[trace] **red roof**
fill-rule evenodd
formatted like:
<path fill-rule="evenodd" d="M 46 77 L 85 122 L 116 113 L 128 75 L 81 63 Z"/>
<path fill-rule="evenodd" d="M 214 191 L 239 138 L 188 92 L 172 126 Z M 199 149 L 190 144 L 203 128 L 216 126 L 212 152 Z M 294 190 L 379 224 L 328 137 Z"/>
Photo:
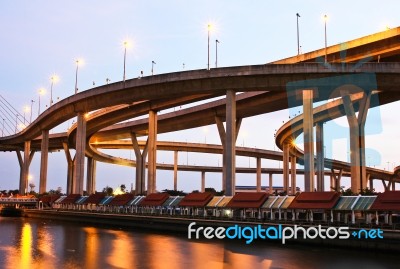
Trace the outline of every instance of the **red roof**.
<path fill-rule="evenodd" d="M 134 198 L 134 194 L 128 193 L 124 194 L 118 195 L 113 198 L 108 205 L 113 206 L 121 206 L 125 205 Z"/>
<path fill-rule="evenodd" d="M 400 191 L 386 191 L 386 192 L 378 194 L 378 195 L 371 207 L 370 210 L 387 210 L 400 211 Z"/>
<path fill-rule="evenodd" d="M 258 208 L 262 206 L 269 196 L 270 195 L 264 192 L 237 192 L 239 193 L 235 194 L 228 204 L 227 203 L 226 207 L 231 208 Z"/>
<path fill-rule="evenodd" d="M 58 194 L 53 194 L 55 195 L 47 195 L 40 197 L 39 201 L 42 201 L 44 203 L 53 203 L 62 196 Z"/>
<path fill-rule="evenodd" d="M 69 194 L 66 198 L 61 201 L 62 204 L 74 204 L 80 197 L 81 199 L 81 195 L 79 194 Z"/>
<path fill-rule="evenodd" d="M 82 203 L 85 204 L 96 204 L 96 205 L 100 203 L 104 198 L 107 195 L 104 193 L 100 192 L 98 193 L 92 194 Z"/>
<path fill-rule="evenodd" d="M 196 207 L 205 207 L 209 202 L 213 198 L 214 194 L 209 192 L 205 192 L 203 193 L 191 193 L 185 196 L 179 204 L 179 206 Z"/>
<path fill-rule="evenodd" d="M 141 201 L 139 205 L 142 206 L 160 206 L 168 199 L 170 195 L 167 193 L 152 193 L 147 196 Z"/>
<path fill-rule="evenodd" d="M 340 197 L 340 194 L 336 192 L 302 192 L 297 196 L 289 206 L 288 209 L 332 209 L 336 204 Z"/>

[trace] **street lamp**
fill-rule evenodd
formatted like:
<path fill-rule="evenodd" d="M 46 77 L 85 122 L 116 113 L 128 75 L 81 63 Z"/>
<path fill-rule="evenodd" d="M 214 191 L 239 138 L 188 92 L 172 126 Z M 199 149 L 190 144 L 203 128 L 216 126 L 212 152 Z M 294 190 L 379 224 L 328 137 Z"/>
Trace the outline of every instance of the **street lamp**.
<path fill-rule="evenodd" d="M 23 110 L 24 114 L 23 113 L 24 119 L 23 117 L 23 122 L 25 125 L 26 119 L 25 114 L 27 114 L 25 113 L 30 111 L 30 110 L 29 106 L 24 106 Z"/>
<path fill-rule="evenodd" d="M 41 100 L 40 96 L 45 94 L 45 90 L 46 89 L 42 88 L 40 90 L 39 88 L 38 95 L 38 116 L 40 115 L 41 107 L 41 105 L 40 100 Z"/>
<path fill-rule="evenodd" d="M 76 62 L 76 72 L 75 87 L 75 94 L 77 94 L 78 90 L 78 85 L 77 87 L 78 79 L 78 69 L 80 64 L 82 64 L 82 60 L 77 59 L 75 62 Z"/>
<path fill-rule="evenodd" d="M 216 57 L 215 66 L 217 69 L 218 64 L 217 66 L 218 54 L 218 43 L 220 43 L 218 39 L 216 39 Z"/>
<path fill-rule="evenodd" d="M 128 42 L 126 41 L 123 42 L 124 48 L 124 63 L 123 76 L 123 80 L 125 83 L 126 73 L 126 52 L 128 44 Z"/>
<path fill-rule="evenodd" d="M 152 65 L 151 74 L 153 75 L 154 68 L 154 64 L 156 64 L 156 62 L 154 61 L 152 61 Z"/>
<path fill-rule="evenodd" d="M 2 128 L 2 137 L 4 137 L 4 126 L 5 120 L 3 117 Z"/>
<path fill-rule="evenodd" d="M 210 70 L 209 62 L 210 50 L 210 30 L 212 26 L 213 25 L 209 24 L 207 25 L 208 33 L 208 59 L 207 70 Z"/>
<path fill-rule="evenodd" d="M 325 63 L 327 63 L 327 32 L 326 27 L 328 18 L 327 15 L 324 15 L 324 24 L 325 28 L 324 26 L 325 30 Z"/>
<path fill-rule="evenodd" d="M 300 54 L 299 36 L 299 17 L 300 17 L 299 13 L 296 13 L 297 21 L 297 39 L 298 55 Z"/>
<path fill-rule="evenodd" d="M 52 91 L 54 83 L 56 83 L 58 81 L 58 77 L 57 75 L 53 75 L 52 77 L 51 75 L 51 85 L 50 89 L 51 87 L 50 96 L 50 107 L 53 103 L 52 94 Z"/>
<path fill-rule="evenodd" d="M 31 100 L 30 116 L 30 122 L 29 123 L 33 122 L 32 121 L 32 113 L 34 100 Z"/>

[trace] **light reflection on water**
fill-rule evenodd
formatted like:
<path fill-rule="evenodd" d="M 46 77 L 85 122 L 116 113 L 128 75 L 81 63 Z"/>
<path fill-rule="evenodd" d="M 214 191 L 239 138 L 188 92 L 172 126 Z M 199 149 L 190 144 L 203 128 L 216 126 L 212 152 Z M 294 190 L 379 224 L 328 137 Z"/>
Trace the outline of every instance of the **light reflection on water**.
<path fill-rule="evenodd" d="M 278 244 L 258 244 L 247 245 L 243 242 L 221 241 L 201 241 L 189 240 L 182 236 L 159 234 L 153 234 L 128 230 L 107 229 L 85 226 L 74 223 L 46 222 L 41 220 L 17 218 L 0 218 L 0 268 L 72 268 L 148 268 L 161 269 L 165 268 L 184 269 L 203 269 L 256 268 L 274 269 L 286 268 L 398 268 L 397 256 L 391 255 L 378 255 L 370 251 L 354 251 L 323 248 L 315 248 L 300 246 L 282 246 Z"/>

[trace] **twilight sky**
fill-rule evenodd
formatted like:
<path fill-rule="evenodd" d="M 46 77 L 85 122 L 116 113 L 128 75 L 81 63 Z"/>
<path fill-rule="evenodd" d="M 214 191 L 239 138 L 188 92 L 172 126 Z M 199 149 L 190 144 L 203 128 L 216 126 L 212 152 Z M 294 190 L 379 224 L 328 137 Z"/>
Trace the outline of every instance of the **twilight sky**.
<path fill-rule="evenodd" d="M 53 100 L 63 99 L 74 93 L 75 79 L 75 59 L 82 59 L 84 64 L 79 67 L 78 87 L 81 92 L 92 87 L 105 84 L 107 78 L 114 82 L 123 79 L 123 42 L 128 39 L 131 45 L 127 51 L 127 79 L 137 77 L 142 70 L 145 75 L 150 75 L 153 60 L 155 74 L 207 68 L 207 24 L 212 22 L 210 64 L 215 65 L 215 40 L 219 39 L 218 52 L 218 66 L 234 66 L 260 64 L 295 55 L 297 51 L 296 13 L 300 14 L 300 43 L 302 53 L 324 47 L 324 24 L 322 18 L 324 14 L 328 14 L 327 30 L 328 46 L 384 30 L 386 26 L 395 27 L 400 26 L 399 1 L 382 0 L 376 8 L 376 1 L 329 1 L 325 0 L 285 1 L 244 1 L 234 0 L 203 1 L 163 0 L 153 1 L 119 0 L 115 1 L 95 0 L 80 1 L 16 0 L 0 2 L 0 94 L 22 114 L 25 106 L 30 107 L 33 99 L 32 119 L 36 119 L 38 111 L 38 90 L 43 87 L 47 92 L 41 99 L 41 112 L 49 105 L 50 77 L 55 73 L 60 79 L 53 87 Z M 394 142 L 399 135 L 395 113 L 400 106 L 397 102 L 369 111 L 373 116 L 367 123 L 368 132 L 366 142 L 371 151 L 367 151 L 367 164 L 391 170 L 400 163 L 396 153 L 400 151 L 400 145 Z M 263 115 L 243 120 L 237 144 L 274 150 L 273 134 L 289 116 L 290 111 L 281 111 L 273 114 Z M 129 189 L 134 179 L 134 168 L 124 167 L 99 163 L 97 167 L 97 191 L 108 185 L 114 187 L 125 183 Z M 157 140 L 220 143 L 216 125 L 174 133 L 159 135 Z M 0 153 L 0 189 L 18 189 L 19 169 L 16 153 Z M 49 154 L 48 189 L 56 189 L 59 185 L 65 191 L 67 165 L 63 151 Z M 178 164 L 221 165 L 222 157 L 180 152 Z M 189 191 L 200 188 L 200 173 L 178 172 L 178 189 Z M 347 138 L 334 140 L 334 146 L 327 150 L 327 157 L 348 160 Z M 157 190 L 172 188 L 173 172 L 159 171 L 157 175 Z M 31 166 L 32 181 L 39 186 L 40 153 L 36 153 Z M 221 190 L 221 174 L 206 174 L 206 185 Z M 255 175 L 245 175 L 237 174 L 237 185 L 255 185 Z M 256 159 L 237 157 L 237 166 L 255 167 Z M 172 163 L 173 152 L 159 152 L 157 162 Z M 281 162 L 262 160 L 263 167 L 281 167 Z M 51 131 L 52 133 L 64 131 L 71 125 L 72 119 Z M 116 153 L 121 157 L 134 158 L 134 151 L 123 151 Z M 340 124 L 344 129 L 347 125 L 344 118 L 331 123 L 331 129 Z M 281 185 L 279 176 L 275 176 L 274 185 Z M 268 175 L 262 175 L 263 185 L 267 184 Z M 302 176 L 298 178 L 298 187 L 303 188 Z M 349 184 L 345 179 L 342 185 Z M 27 119 L 31 112 L 26 112 Z"/>

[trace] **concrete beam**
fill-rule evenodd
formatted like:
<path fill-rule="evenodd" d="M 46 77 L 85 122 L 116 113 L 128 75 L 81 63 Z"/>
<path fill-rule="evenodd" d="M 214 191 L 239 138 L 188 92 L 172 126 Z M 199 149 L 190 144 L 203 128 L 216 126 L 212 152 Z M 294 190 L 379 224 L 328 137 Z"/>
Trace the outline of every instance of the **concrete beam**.
<path fill-rule="evenodd" d="M 173 185 L 175 187 L 173 188 L 176 192 L 177 190 L 177 180 L 178 164 L 178 151 L 174 151 L 174 176 L 173 181 L 174 179 L 173 183 L 174 181 Z"/>
<path fill-rule="evenodd" d="M 96 160 L 95 160 L 91 157 L 87 157 L 87 168 L 86 191 L 88 195 L 93 194 L 96 192 Z"/>
<path fill-rule="evenodd" d="M 73 187 L 73 194 L 83 194 L 84 179 L 85 163 L 85 157 L 86 135 L 86 121 L 84 112 L 79 112 L 77 116 L 77 124 L 76 145 L 76 149 L 75 162 L 74 171 L 75 177 L 72 183 Z"/>
<path fill-rule="evenodd" d="M 47 181 L 48 163 L 48 157 L 49 137 L 49 130 L 42 130 L 42 134 L 41 153 L 40 176 L 39 191 L 40 194 L 46 192 Z"/>
<path fill-rule="evenodd" d="M 325 173 L 324 172 L 324 159 L 325 161 L 324 154 L 325 156 L 324 147 L 324 131 L 323 122 L 318 122 L 316 125 L 316 159 L 317 163 L 316 164 L 317 169 L 316 175 L 317 173 L 317 191 L 325 191 L 324 180 Z"/>
<path fill-rule="evenodd" d="M 19 194 L 23 194 L 27 193 L 28 184 L 29 170 L 30 163 L 34 153 L 31 153 L 30 149 L 31 141 L 25 141 L 24 144 L 24 155 L 23 160 L 22 160 L 22 156 L 18 156 L 18 152 L 17 155 L 20 163 L 22 162 L 20 178 L 20 183 Z"/>
<path fill-rule="evenodd" d="M 72 194 L 73 192 L 74 173 L 75 159 L 76 154 L 73 159 L 71 156 L 70 151 L 67 143 L 63 142 L 63 147 L 65 154 L 67 162 L 68 167 L 67 168 L 67 182 L 66 191 L 67 195 Z"/>
<path fill-rule="evenodd" d="M 283 190 L 287 195 L 289 192 L 289 162 L 290 162 L 289 158 L 289 154 L 290 144 L 286 142 L 284 142 L 283 147 Z"/>
<path fill-rule="evenodd" d="M 157 139 L 157 112 L 150 110 L 149 112 L 149 116 L 148 139 L 148 177 L 147 194 L 155 193 L 156 189 L 156 153 L 157 147 L 156 143 Z"/>
<path fill-rule="evenodd" d="M 371 92 L 366 93 L 364 92 L 363 98 L 359 102 L 360 104 L 358 116 L 356 115 L 354 107 L 351 99 L 349 90 L 344 89 L 341 90 L 343 103 L 346 114 L 348 120 L 350 132 L 350 147 L 351 169 L 352 178 L 351 183 L 351 188 L 354 193 L 359 193 L 363 189 L 367 187 L 366 169 L 365 146 L 365 124 L 370 103 Z"/>
<path fill-rule="evenodd" d="M 261 158 L 257 158 L 256 160 L 257 164 L 255 165 L 257 165 L 256 182 L 256 190 L 257 192 L 261 192 Z"/>
<path fill-rule="evenodd" d="M 292 195 L 296 194 L 296 175 L 296 156 L 292 156 L 290 157 L 291 163 L 291 193 Z"/>
<path fill-rule="evenodd" d="M 312 192 L 314 191 L 314 150 L 313 127 L 313 89 L 306 89 L 302 90 L 303 100 L 303 114 L 304 118 L 303 122 L 304 138 L 304 168 L 305 172 L 304 179 L 304 183 L 305 191 Z"/>
<path fill-rule="evenodd" d="M 236 134 L 236 95 L 235 91 L 231 90 L 227 90 L 226 95 L 226 132 L 225 149 L 224 151 L 226 155 L 226 170 L 225 187 L 226 185 L 225 194 L 228 196 L 233 196 L 235 193 L 235 160 Z"/>
<path fill-rule="evenodd" d="M 147 156 L 149 139 L 146 140 L 146 143 L 144 148 L 142 152 L 141 153 L 140 148 L 138 142 L 136 133 L 131 133 L 131 138 L 132 144 L 135 154 L 136 159 L 135 182 L 135 190 L 136 194 L 143 194 L 145 191 L 145 178 L 146 158 Z"/>
<path fill-rule="evenodd" d="M 203 171 L 201 173 L 201 192 L 205 192 L 205 173 L 207 172 Z"/>

